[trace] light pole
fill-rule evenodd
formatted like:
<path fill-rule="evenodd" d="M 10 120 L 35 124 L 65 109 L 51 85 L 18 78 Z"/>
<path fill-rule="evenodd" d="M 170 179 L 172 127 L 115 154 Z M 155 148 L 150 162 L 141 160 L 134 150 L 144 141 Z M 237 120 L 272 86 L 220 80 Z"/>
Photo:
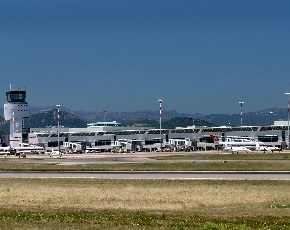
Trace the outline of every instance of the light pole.
<path fill-rule="evenodd" d="M 57 112 L 58 116 L 57 114 L 58 122 L 58 152 L 60 155 L 60 140 L 59 142 L 60 134 L 59 136 L 60 130 L 60 105 L 55 105 L 57 106 L 57 110 L 59 110 Z"/>
<path fill-rule="evenodd" d="M 243 119 L 242 106 L 244 103 L 242 100 L 241 102 L 239 102 L 241 109 L 240 115 L 241 117 L 241 127 L 243 124 Z"/>
<path fill-rule="evenodd" d="M 159 101 L 160 105 L 160 150 L 162 153 L 162 135 L 161 131 L 162 125 L 162 99 L 157 100 Z"/>
<path fill-rule="evenodd" d="M 194 124 L 194 119 L 191 117 L 189 117 L 189 120 L 192 120 L 192 124 L 191 124 L 193 128 Z"/>
<path fill-rule="evenodd" d="M 271 118 L 274 125 L 274 112 L 270 111 L 269 113 L 271 114 Z"/>
<path fill-rule="evenodd" d="M 290 113 L 289 102 L 290 104 L 289 97 L 290 93 L 285 93 L 285 95 L 288 95 L 288 128 L 287 137 L 288 143 L 287 147 L 289 150 L 289 111 Z"/>
<path fill-rule="evenodd" d="M 106 115 L 107 111 L 105 111 L 107 110 L 103 111 L 104 122 L 106 122 Z M 105 125 L 105 124 L 104 123 L 104 125 Z"/>

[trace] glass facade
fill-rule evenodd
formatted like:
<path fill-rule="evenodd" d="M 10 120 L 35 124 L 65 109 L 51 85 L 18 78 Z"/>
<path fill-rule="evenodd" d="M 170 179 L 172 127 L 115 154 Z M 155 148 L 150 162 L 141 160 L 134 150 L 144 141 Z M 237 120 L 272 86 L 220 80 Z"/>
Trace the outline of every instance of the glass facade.
<path fill-rule="evenodd" d="M 95 141 L 95 146 L 110 146 L 112 142 L 111 140 L 99 140 Z"/>
<path fill-rule="evenodd" d="M 8 103 L 19 102 L 24 103 L 25 101 L 26 95 L 26 91 L 8 91 L 10 92 L 6 92 L 7 100 Z"/>
<path fill-rule="evenodd" d="M 200 137 L 200 142 L 207 143 L 214 143 L 213 139 L 211 138 L 213 137 L 207 136 L 202 136 L 204 137 Z"/>
<path fill-rule="evenodd" d="M 278 142 L 278 135 L 267 135 L 263 136 L 258 136 L 258 141 L 265 142 Z"/>

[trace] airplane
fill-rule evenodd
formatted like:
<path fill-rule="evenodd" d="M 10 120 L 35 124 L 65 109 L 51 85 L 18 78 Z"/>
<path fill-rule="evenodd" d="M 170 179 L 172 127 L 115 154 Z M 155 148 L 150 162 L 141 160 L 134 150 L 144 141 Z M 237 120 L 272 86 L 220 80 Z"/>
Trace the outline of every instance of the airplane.
<path fill-rule="evenodd" d="M 258 142 L 256 145 L 256 149 L 255 150 L 267 152 L 273 153 L 275 151 L 281 151 L 281 149 L 277 147 L 271 146 L 260 146 Z"/>
<path fill-rule="evenodd" d="M 8 154 L 9 156 L 11 150 L 12 151 L 14 150 L 12 148 L 8 146 L 9 147 L 0 146 L 0 155 L 4 155 Z"/>
<path fill-rule="evenodd" d="M 263 151 L 272 152 L 277 151 L 281 151 L 281 149 L 277 147 L 270 146 L 266 146 L 263 142 L 259 142 L 251 139 L 247 137 L 242 137 L 236 138 L 236 141 L 228 141 L 232 139 L 228 138 L 227 141 L 219 141 L 219 139 L 217 135 L 211 134 L 212 139 L 214 142 L 216 147 L 220 147 L 222 150 L 226 151 L 237 152 L 238 154 L 238 151 L 244 151 L 251 152 L 251 150 Z"/>
<path fill-rule="evenodd" d="M 3 151 L 8 152 L 12 150 L 14 150 L 9 146 L 5 147 L 1 146 L 0 149 L 0 151 Z"/>
<path fill-rule="evenodd" d="M 20 143 L 19 146 L 13 147 L 12 150 L 14 150 L 16 155 L 24 154 L 35 153 L 43 153 L 45 152 L 45 148 L 40 146 L 34 145 L 30 145 L 26 143 Z"/>
<path fill-rule="evenodd" d="M 270 149 L 271 152 L 278 151 L 280 152 L 281 150 L 279 147 L 269 146 L 265 149 L 269 151 Z"/>
<path fill-rule="evenodd" d="M 236 147 L 242 146 L 246 146 L 250 148 L 256 146 L 256 143 L 258 143 L 262 145 L 265 143 L 261 142 L 258 142 L 248 137 L 229 137 L 225 140 L 227 141 L 220 141 L 217 135 L 213 134 L 210 135 L 216 146 L 225 146 L 223 147 L 232 146 L 238 146 Z"/>
<path fill-rule="evenodd" d="M 212 134 L 210 135 L 215 144 L 216 148 L 223 149 L 221 150 L 230 152 L 234 153 L 237 153 L 241 151 L 252 152 L 251 149 L 254 149 L 257 143 L 256 141 L 253 141 L 248 138 L 239 138 L 235 141 L 229 141 L 232 139 L 228 138 L 227 141 L 219 141 L 219 139 L 217 135 Z"/>
<path fill-rule="evenodd" d="M 236 146 L 238 147 L 233 146 L 235 147 L 232 146 L 230 147 L 226 147 L 222 150 L 224 151 L 228 151 L 234 153 L 239 153 L 240 151 L 244 151 L 248 153 L 253 151 L 251 151 L 251 150 L 246 147 L 242 147 L 242 146 L 240 147 Z"/>

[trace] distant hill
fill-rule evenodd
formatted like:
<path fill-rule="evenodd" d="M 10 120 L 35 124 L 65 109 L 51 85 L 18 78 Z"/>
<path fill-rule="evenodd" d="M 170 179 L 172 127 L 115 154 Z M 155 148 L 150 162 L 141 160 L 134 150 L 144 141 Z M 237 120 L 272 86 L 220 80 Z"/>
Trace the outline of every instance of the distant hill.
<path fill-rule="evenodd" d="M 86 127 L 87 123 L 102 121 L 114 121 L 133 126 L 145 126 L 159 128 L 159 111 L 152 111 L 146 110 L 142 111 L 122 112 L 107 112 L 85 111 L 73 111 L 62 107 L 60 117 L 61 120 L 60 125 L 73 128 L 82 127 Z M 209 115 L 180 113 L 174 110 L 162 111 L 162 128 L 167 128 L 184 127 L 193 125 L 200 126 L 240 126 L 240 114 L 211 114 Z M 287 120 L 288 114 L 287 109 L 277 108 L 273 108 L 255 112 L 243 113 L 243 125 L 247 126 L 247 125 L 251 126 L 255 125 L 260 126 L 273 125 L 274 120 Z M 53 106 L 44 108 L 34 107 L 30 107 L 30 112 L 31 114 L 25 122 L 25 127 L 38 127 L 57 126 L 57 109 Z M 9 125 L 0 114 L 0 133 L 9 133 Z M 3 113 L 3 107 L 2 109 L 2 115 Z"/>
<path fill-rule="evenodd" d="M 38 127 L 57 126 L 58 122 L 57 109 L 53 109 L 53 110 L 46 111 L 48 110 L 43 110 L 37 113 L 35 113 L 30 115 L 26 122 L 26 127 Z M 70 113 L 66 111 L 61 111 L 60 114 L 60 125 L 68 127 L 77 128 L 86 127 L 87 122 L 72 113 Z"/>
<path fill-rule="evenodd" d="M 177 127 L 185 127 L 192 126 L 194 122 L 196 126 L 214 126 L 214 124 L 209 122 L 205 120 L 199 119 L 194 120 L 190 117 L 176 117 L 168 119 L 162 121 L 162 128 L 167 129 L 173 129 Z M 159 129 L 160 125 L 159 120 L 151 120 L 147 119 L 145 120 L 134 120 L 136 121 L 126 123 L 127 125 L 134 126 L 153 127 L 157 129 L 158 127 Z"/>
<path fill-rule="evenodd" d="M 160 127 L 159 120 L 159 114 L 155 116 L 154 112 L 148 111 L 143 112 L 139 111 L 140 112 L 124 113 L 113 113 L 109 114 L 107 121 L 115 120 L 121 122 L 125 125 L 134 127 L 140 126 L 158 128 Z M 83 113 L 78 113 L 89 117 L 85 118 L 87 119 L 82 118 L 71 112 L 61 110 L 60 115 L 60 125 L 65 127 L 76 128 L 86 127 L 87 123 L 92 122 L 102 121 L 101 117 L 104 118 L 104 114 L 95 113 L 91 112 Z M 51 110 L 46 110 L 34 111 L 25 122 L 25 127 L 31 128 L 38 127 L 58 126 L 57 117 L 57 109 L 55 108 Z M 184 127 L 191 126 L 195 122 L 196 125 L 209 126 L 215 125 L 205 120 L 199 119 L 193 120 L 193 118 L 187 116 L 175 117 L 172 116 L 184 115 L 186 114 L 180 114 L 175 111 L 173 112 L 168 111 L 164 113 L 166 117 L 162 121 L 162 128 L 172 129 L 176 127 Z M 0 127 L 0 133 L 9 134 L 9 122 L 4 121 L 3 117 L 0 117 L 0 121 L 2 120 Z M 149 116 L 154 114 L 155 119 L 145 119 Z"/>
<path fill-rule="evenodd" d="M 32 114 L 26 119 L 25 120 L 25 127 L 29 128 L 33 128 L 37 127 L 41 128 L 51 126 L 57 126 L 58 124 L 57 119 L 57 109 L 53 109 L 53 110 L 46 111 L 48 110 L 43 110 L 36 112 Z M 67 112 L 65 111 L 61 111 L 60 116 L 60 125 L 67 127 L 76 128 L 86 127 L 87 122 L 72 113 Z M 9 122 L 4 121 L 4 117 L 0 117 L 0 121 L 2 121 L 0 124 L 0 133 L 8 134 L 9 132 Z"/>
<path fill-rule="evenodd" d="M 158 111 L 154 111 L 145 110 L 141 111 L 119 112 L 99 112 L 89 111 L 91 112 L 85 111 L 74 111 L 75 114 L 80 117 L 89 122 L 106 121 L 112 121 L 114 120 L 123 123 L 127 123 L 132 121 L 149 119 L 152 120 L 159 120 L 160 115 Z M 166 111 L 166 110 L 162 112 L 162 118 L 166 120 L 175 117 L 190 117 L 190 115 L 186 113 L 180 113 L 174 110 Z"/>
<path fill-rule="evenodd" d="M 287 109 L 277 108 L 271 108 L 269 109 L 262 110 L 255 112 L 253 112 L 243 113 L 243 125 L 246 126 L 262 126 L 273 125 L 274 121 L 281 120 L 287 120 L 288 116 Z M 220 126 L 228 125 L 226 126 L 240 126 L 241 122 L 241 118 L 240 114 L 212 114 L 210 115 L 200 116 L 201 119 L 205 119 Z"/>
<path fill-rule="evenodd" d="M 89 122 L 104 121 L 111 121 L 115 120 L 124 123 L 128 123 L 139 120 L 150 120 L 159 121 L 159 111 L 151 111 L 145 110 L 143 111 L 121 112 L 96 112 L 74 111 L 74 115 L 75 114 L 80 117 Z M 162 120 L 164 121 L 172 118 L 179 117 L 191 117 L 194 121 L 198 119 L 207 121 L 212 124 L 220 126 L 240 126 L 241 123 L 240 114 L 215 114 L 205 115 L 197 113 L 196 114 L 180 113 L 174 110 L 166 110 L 162 112 Z M 274 120 L 287 120 L 287 109 L 277 108 L 272 108 L 264 110 L 253 112 L 243 113 L 243 125 L 255 125 L 259 126 L 264 125 L 273 125 Z"/>

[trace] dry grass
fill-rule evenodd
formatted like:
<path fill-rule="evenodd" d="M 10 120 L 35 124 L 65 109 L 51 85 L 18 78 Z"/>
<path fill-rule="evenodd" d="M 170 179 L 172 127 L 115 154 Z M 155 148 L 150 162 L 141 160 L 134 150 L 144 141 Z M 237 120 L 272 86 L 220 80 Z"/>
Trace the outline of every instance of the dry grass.
<path fill-rule="evenodd" d="M 0 179 L 0 184 L 1 210 L 8 210 L 39 211 L 52 211 L 87 210 L 91 211 L 108 210 L 166 212 L 209 215 L 213 216 L 228 215 L 235 216 L 246 215 L 290 215 L 290 182 L 286 181 L 219 181 L 175 181 L 153 180 L 119 180 L 71 179 Z"/>

